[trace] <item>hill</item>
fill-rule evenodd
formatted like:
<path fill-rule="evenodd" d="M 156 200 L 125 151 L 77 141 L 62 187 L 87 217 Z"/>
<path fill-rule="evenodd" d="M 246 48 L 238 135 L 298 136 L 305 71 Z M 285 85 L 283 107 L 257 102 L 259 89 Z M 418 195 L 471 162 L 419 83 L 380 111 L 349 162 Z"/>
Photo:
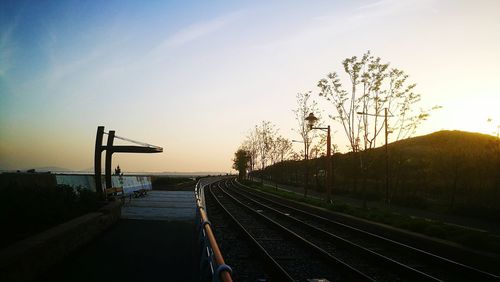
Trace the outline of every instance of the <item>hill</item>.
<path fill-rule="evenodd" d="M 442 152 L 440 153 L 461 150 L 465 150 L 474 154 L 481 153 L 495 145 L 497 138 L 493 136 L 484 134 L 461 131 L 454 130 L 454 131 L 444 130 L 425 135 L 406 139 L 388 144 L 389 148 L 397 150 L 425 153 L 433 153 L 437 151 Z M 378 148 L 375 150 L 380 150 L 383 148 Z"/>
<path fill-rule="evenodd" d="M 470 215 L 476 214 L 500 219 L 500 139 L 489 135 L 459 131 L 450 131 L 447 130 L 390 143 L 388 147 L 389 157 L 389 197 L 391 202 L 407 206 L 445 210 Z M 334 192 L 373 200 L 383 200 L 386 196 L 385 179 L 386 175 L 385 156 L 385 148 L 382 146 L 365 152 L 336 154 L 332 158 L 334 170 Z M 312 159 L 307 162 L 301 161 L 287 161 L 270 166 L 264 170 L 264 176 L 286 184 L 306 186 L 319 191 L 325 191 L 325 171 L 326 159 L 324 157 L 317 159 Z"/>

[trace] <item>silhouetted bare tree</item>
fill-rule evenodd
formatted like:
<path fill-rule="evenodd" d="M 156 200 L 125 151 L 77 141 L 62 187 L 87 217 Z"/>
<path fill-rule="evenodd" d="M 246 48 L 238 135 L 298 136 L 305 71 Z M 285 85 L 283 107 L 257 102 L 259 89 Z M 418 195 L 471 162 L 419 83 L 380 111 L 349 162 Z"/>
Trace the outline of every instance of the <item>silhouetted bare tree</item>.
<path fill-rule="evenodd" d="M 328 74 L 327 78 L 321 79 L 318 83 L 320 90 L 320 96 L 324 98 L 334 106 L 334 113 L 329 116 L 341 124 L 349 143 L 351 152 L 359 152 L 359 166 L 363 181 L 362 186 L 363 192 L 366 184 L 366 173 L 373 160 L 367 160 L 366 151 L 377 146 L 377 138 L 384 128 L 384 116 L 386 111 L 395 115 L 388 131 L 396 132 L 396 140 L 412 136 L 419 124 L 429 116 L 429 110 L 415 109 L 421 98 L 420 94 L 414 92 L 416 84 L 407 82 L 409 76 L 401 70 L 389 67 L 389 63 L 382 63 L 381 58 L 372 56 L 368 50 L 361 58 L 355 56 L 345 59 L 342 63 L 343 69 L 349 80 L 344 87 L 341 81 L 340 75 L 336 72 Z"/>
<path fill-rule="evenodd" d="M 315 137 L 319 136 L 318 135 L 317 131 L 312 131 L 309 127 L 306 118 L 310 113 L 314 113 L 313 114 L 320 119 L 321 115 L 318 109 L 317 103 L 311 99 L 311 91 L 303 93 L 299 93 L 296 95 L 297 107 L 293 111 L 295 118 L 297 122 L 297 128 L 294 129 L 300 136 L 304 146 L 304 157 L 305 161 L 304 163 L 305 167 L 304 172 L 305 179 L 304 188 L 304 197 L 307 197 L 307 193 L 309 188 L 309 168 L 308 161 L 310 153 L 311 145 Z"/>

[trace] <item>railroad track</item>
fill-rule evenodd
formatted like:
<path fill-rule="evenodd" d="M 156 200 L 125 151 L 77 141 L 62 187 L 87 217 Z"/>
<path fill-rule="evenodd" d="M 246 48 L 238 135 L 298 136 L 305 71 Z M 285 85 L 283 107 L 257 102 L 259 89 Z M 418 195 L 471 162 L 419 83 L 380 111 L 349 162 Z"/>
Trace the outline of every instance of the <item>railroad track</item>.
<path fill-rule="evenodd" d="M 331 281 L 376 281 L 364 273 L 338 259 L 320 247 L 283 225 L 264 215 L 261 210 L 251 208 L 226 192 L 222 181 L 210 187 L 209 192 L 211 198 L 232 220 L 246 236 L 246 240 L 253 244 L 266 263 L 271 281 L 307 281 L 307 279 L 327 279 Z M 227 263 L 232 264 L 228 259 Z"/>
<path fill-rule="evenodd" d="M 218 204 L 216 199 L 213 198 L 211 193 L 207 193 L 205 203 L 210 220 L 212 229 L 218 242 L 219 247 L 224 256 L 225 260 L 229 263 L 232 269 L 231 275 L 234 281 L 257 281 L 269 278 L 268 273 L 273 272 L 262 258 L 261 254 L 255 250 L 255 245 L 245 237 L 248 237 L 233 220 L 229 214 Z"/>
<path fill-rule="evenodd" d="M 222 194 L 224 198 L 239 202 L 239 206 L 254 211 L 300 236 L 345 264 L 374 280 L 381 281 L 500 281 L 499 277 L 481 270 L 436 255 L 348 225 L 340 222 L 271 200 L 247 189 L 243 189 L 234 181 L 227 180 L 219 183 L 218 193 Z"/>

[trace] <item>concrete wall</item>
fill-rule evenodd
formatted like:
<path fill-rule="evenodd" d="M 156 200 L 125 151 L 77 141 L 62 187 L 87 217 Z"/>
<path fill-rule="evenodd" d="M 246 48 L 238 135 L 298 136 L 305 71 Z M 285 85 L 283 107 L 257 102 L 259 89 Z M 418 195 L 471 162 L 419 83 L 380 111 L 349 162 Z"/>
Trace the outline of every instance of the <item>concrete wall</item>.
<path fill-rule="evenodd" d="M 140 189 L 152 190 L 152 184 L 150 176 L 112 176 L 112 183 L 113 187 L 123 187 L 125 193 L 128 194 Z M 80 187 L 88 189 L 95 191 L 95 184 L 93 175 L 60 174 L 56 174 L 55 177 L 58 184 L 63 184 L 71 186 L 75 188 Z M 102 179 L 103 187 L 105 187 L 104 178 L 103 176 Z"/>
<path fill-rule="evenodd" d="M 70 186 L 76 188 L 80 187 L 94 191 L 96 191 L 94 177 L 90 175 L 82 175 L 62 174 L 54 174 L 57 184 L 62 184 Z"/>
<path fill-rule="evenodd" d="M 113 176 L 112 179 L 112 185 L 115 187 L 123 187 L 124 191 L 126 194 L 133 193 L 133 191 L 139 190 L 141 189 L 152 190 L 152 188 L 151 177 L 147 176 Z"/>
<path fill-rule="evenodd" d="M 43 187 L 52 186 L 58 184 L 64 184 L 76 188 L 80 187 L 94 191 L 96 190 L 94 179 L 94 175 L 76 174 L 62 174 L 40 173 L 0 173 L 0 188 L 8 185 L 27 186 L 36 186 Z M 112 176 L 112 183 L 113 187 L 123 187 L 125 193 L 132 193 L 137 190 L 141 189 L 152 190 L 152 182 L 150 176 L 134 176 L 126 175 L 124 176 Z M 101 179 L 104 188 L 105 186 L 104 175 Z"/>

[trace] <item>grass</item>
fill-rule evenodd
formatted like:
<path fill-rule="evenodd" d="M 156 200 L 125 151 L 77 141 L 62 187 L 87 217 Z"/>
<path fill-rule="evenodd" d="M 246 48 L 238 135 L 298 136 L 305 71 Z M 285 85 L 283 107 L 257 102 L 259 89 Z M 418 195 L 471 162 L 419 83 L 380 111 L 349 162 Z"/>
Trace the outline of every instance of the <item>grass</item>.
<path fill-rule="evenodd" d="M 407 215 L 395 213 L 389 209 L 379 208 L 368 208 L 364 209 L 343 203 L 330 204 L 322 200 L 315 198 L 305 198 L 301 195 L 292 192 L 280 190 L 268 185 L 261 186 L 261 183 L 245 180 L 243 184 L 255 189 L 299 202 L 301 202 L 333 211 L 343 213 L 368 220 L 384 224 L 433 237 L 457 243 L 469 247 L 489 252 L 500 254 L 500 242 L 499 238 L 488 233 L 459 227 L 460 226 L 449 225 L 442 222 L 413 217 Z"/>
<path fill-rule="evenodd" d="M 152 184 L 155 185 L 174 185 L 186 183 L 190 182 L 194 182 L 192 178 L 182 177 L 160 176 L 153 176 L 152 179 Z"/>

